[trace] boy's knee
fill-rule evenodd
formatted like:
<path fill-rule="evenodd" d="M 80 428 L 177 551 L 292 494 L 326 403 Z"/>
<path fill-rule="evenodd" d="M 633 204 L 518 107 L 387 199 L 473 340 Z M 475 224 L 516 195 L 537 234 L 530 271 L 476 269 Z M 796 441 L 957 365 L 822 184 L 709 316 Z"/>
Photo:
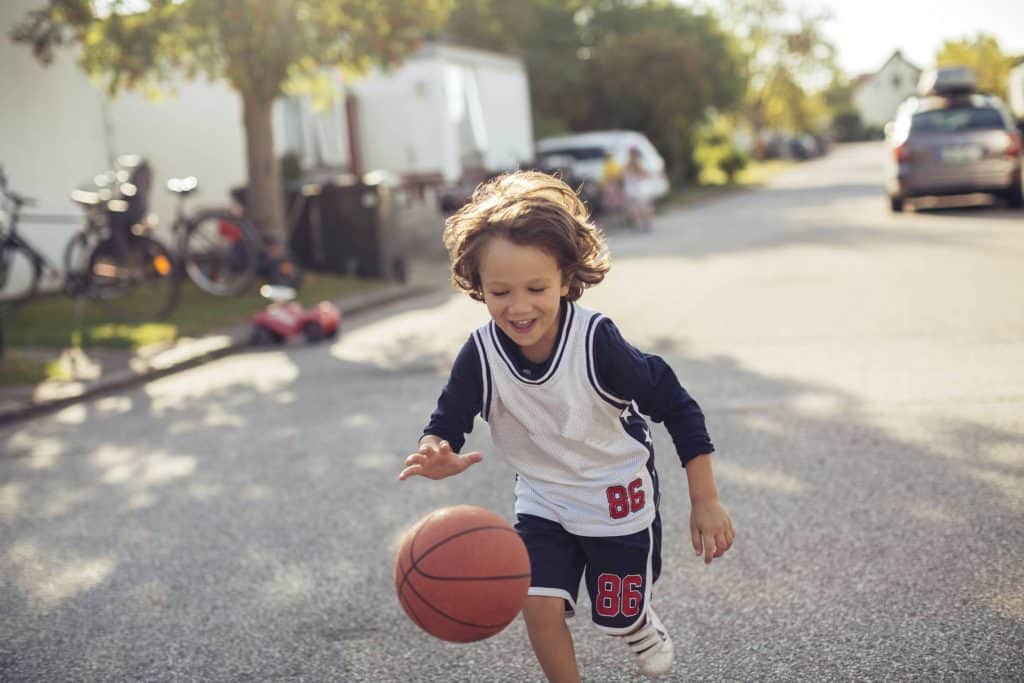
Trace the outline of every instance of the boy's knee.
<path fill-rule="evenodd" d="M 565 622 L 565 601 L 558 597 L 529 595 L 526 599 L 523 609 L 523 616 L 528 625 L 534 624 Z"/>

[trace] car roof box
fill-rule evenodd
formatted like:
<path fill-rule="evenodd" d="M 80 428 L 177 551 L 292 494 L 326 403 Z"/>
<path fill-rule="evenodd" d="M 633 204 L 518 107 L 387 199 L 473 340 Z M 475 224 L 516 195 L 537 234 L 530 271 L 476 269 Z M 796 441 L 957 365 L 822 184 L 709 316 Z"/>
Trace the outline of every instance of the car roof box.
<path fill-rule="evenodd" d="M 970 93 L 976 91 L 976 78 L 974 72 L 968 67 L 960 66 L 956 67 L 946 67 L 926 70 L 919 79 L 918 90 L 921 95 L 945 95 Z"/>

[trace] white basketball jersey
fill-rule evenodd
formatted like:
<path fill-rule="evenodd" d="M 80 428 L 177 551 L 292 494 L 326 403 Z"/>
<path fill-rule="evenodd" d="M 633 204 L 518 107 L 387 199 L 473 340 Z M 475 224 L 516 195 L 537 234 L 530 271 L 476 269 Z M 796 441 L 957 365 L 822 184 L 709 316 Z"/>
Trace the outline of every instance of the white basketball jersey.
<path fill-rule="evenodd" d="M 489 423 L 493 440 L 517 472 L 515 513 L 535 515 L 558 522 L 571 533 L 588 536 L 614 536 L 634 533 L 648 527 L 655 517 L 654 488 L 646 464 L 651 455 L 648 447 L 626 432 L 622 416 L 632 409 L 629 401 L 613 396 L 598 383 L 593 355 L 593 332 L 602 315 L 570 303 L 566 311 L 548 370 L 541 377 L 529 378 L 522 375 L 499 341 L 497 328 L 493 320 L 472 333 L 482 365 L 483 384 L 482 417 Z"/>

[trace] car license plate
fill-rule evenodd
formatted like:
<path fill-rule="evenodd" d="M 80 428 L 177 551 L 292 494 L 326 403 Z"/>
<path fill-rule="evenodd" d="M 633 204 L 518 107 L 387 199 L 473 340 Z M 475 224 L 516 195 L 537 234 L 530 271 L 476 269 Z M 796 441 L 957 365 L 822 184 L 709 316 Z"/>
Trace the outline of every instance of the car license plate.
<path fill-rule="evenodd" d="M 940 151 L 940 160 L 946 163 L 966 163 L 978 161 L 982 158 L 982 150 L 980 146 L 976 145 L 959 145 L 943 147 Z"/>

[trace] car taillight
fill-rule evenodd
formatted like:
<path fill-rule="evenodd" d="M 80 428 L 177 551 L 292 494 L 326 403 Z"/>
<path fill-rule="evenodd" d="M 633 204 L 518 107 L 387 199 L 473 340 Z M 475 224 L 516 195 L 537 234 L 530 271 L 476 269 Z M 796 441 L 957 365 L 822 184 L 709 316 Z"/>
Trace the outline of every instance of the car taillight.
<path fill-rule="evenodd" d="M 1016 157 L 1020 155 L 1022 151 L 1021 134 L 1019 131 L 1009 131 L 1008 134 L 1009 139 L 1007 147 L 1005 149 L 1006 156 L 1011 157 Z"/>
<path fill-rule="evenodd" d="M 907 144 L 905 143 L 897 146 L 893 149 L 894 160 L 898 163 L 908 163 L 911 159 L 911 152 Z"/>

